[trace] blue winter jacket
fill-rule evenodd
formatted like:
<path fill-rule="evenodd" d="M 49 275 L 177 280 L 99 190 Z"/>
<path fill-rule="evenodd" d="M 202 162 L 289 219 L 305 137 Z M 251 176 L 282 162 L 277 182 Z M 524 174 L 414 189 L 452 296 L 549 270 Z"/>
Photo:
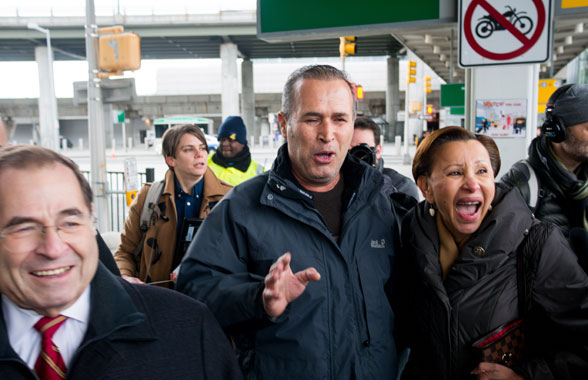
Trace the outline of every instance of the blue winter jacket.
<path fill-rule="evenodd" d="M 272 169 L 235 187 L 213 210 L 202 225 L 181 266 L 177 289 L 206 303 L 227 332 L 231 334 L 240 352 L 242 367 L 247 379 L 395 379 L 397 371 L 397 352 L 393 335 L 394 315 L 385 295 L 384 287 L 391 274 L 399 239 L 397 221 L 389 199 L 380 191 L 383 181 L 381 174 L 348 156 L 341 170 L 345 185 L 343 197 L 343 218 L 339 241 L 335 241 L 309 195 L 296 183 L 291 172 L 285 144 L 280 150 Z M 261 299 L 265 276 L 274 262 L 285 252 L 291 252 L 293 273 L 312 266 L 322 275 L 320 281 L 309 283 L 304 293 L 290 304 L 283 315 L 273 320 L 265 314 Z"/>

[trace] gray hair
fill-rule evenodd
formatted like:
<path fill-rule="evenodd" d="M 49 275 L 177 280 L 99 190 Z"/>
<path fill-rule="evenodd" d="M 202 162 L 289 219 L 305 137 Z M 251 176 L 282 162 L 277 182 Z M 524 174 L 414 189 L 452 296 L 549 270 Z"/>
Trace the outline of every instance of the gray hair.
<path fill-rule="evenodd" d="M 0 148 L 0 174 L 9 169 L 23 170 L 31 167 L 42 168 L 52 165 L 59 164 L 64 165 L 73 172 L 80 186 L 86 206 L 91 210 L 93 195 L 91 187 L 77 166 L 71 159 L 44 147 L 28 145 L 16 145 Z M 17 189 L 18 192 L 26 189 Z"/>
<path fill-rule="evenodd" d="M 296 70 L 289 76 L 285 84 L 282 97 L 282 112 L 287 120 L 289 119 L 293 111 L 296 99 L 295 88 L 294 88 L 297 82 L 304 79 L 327 80 L 342 80 L 346 82 L 351 92 L 353 100 L 353 115 L 355 116 L 357 112 L 357 100 L 354 95 L 353 84 L 346 74 L 346 73 L 330 65 L 307 65 Z"/>

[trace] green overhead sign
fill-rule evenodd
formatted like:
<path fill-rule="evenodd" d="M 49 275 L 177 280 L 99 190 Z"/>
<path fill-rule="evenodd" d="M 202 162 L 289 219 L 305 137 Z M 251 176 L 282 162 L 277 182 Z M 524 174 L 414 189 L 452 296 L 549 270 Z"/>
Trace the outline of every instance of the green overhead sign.
<path fill-rule="evenodd" d="M 441 85 L 441 107 L 464 107 L 465 103 L 465 83 L 457 83 L 455 84 L 449 84 Z"/>
<path fill-rule="evenodd" d="M 114 110 L 113 113 L 113 122 L 116 123 L 124 123 L 125 121 L 125 111 L 123 110 Z"/>
<path fill-rule="evenodd" d="M 450 22 L 456 22 L 456 0 L 420 0 L 416 2 L 409 1 L 367 0 L 360 2 L 353 0 L 258 0 L 258 37 L 270 41 L 284 41 L 308 38 L 323 38 L 336 37 L 344 35 L 364 35 L 380 33 L 396 28 L 413 26 L 425 26 L 433 23 Z"/>

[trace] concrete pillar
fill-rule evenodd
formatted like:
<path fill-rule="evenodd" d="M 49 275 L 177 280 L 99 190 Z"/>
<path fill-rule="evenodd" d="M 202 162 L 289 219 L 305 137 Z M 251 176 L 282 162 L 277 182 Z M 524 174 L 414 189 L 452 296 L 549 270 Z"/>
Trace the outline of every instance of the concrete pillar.
<path fill-rule="evenodd" d="M 527 149 L 532 139 L 536 136 L 537 126 L 537 111 L 539 68 L 539 64 L 524 64 L 520 65 L 513 65 L 478 67 L 466 69 L 466 128 L 475 131 L 478 101 L 505 100 L 521 100 L 526 101 L 526 128 L 524 136 L 520 135 L 504 137 L 495 137 L 494 139 L 499 149 L 501 157 L 501 169 L 496 178 L 500 178 L 517 161 L 527 156 Z M 468 79 L 468 70 L 471 74 Z"/>
<path fill-rule="evenodd" d="M 240 114 L 239 109 L 239 89 L 238 82 L 237 59 L 237 45 L 230 43 L 225 43 L 220 46 L 220 55 L 222 62 L 221 77 L 222 75 L 221 88 L 221 95 L 222 117 L 223 121 L 229 116 Z"/>
<path fill-rule="evenodd" d="M 255 100 L 253 78 L 253 63 L 248 59 L 243 59 L 241 66 L 241 113 L 246 126 L 248 135 L 255 136 L 255 137 L 259 136 L 259 132 L 255 122 Z"/>
<path fill-rule="evenodd" d="M 399 134 L 400 131 L 396 130 L 397 115 L 400 109 L 399 73 L 399 61 L 398 57 L 389 57 L 387 60 L 387 74 L 386 97 L 386 120 L 389 124 L 389 127 L 387 131 L 383 131 L 385 142 L 394 141 L 394 136 Z"/>
<path fill-rule="evenodd" d="M 40 95 L 38 100 L 39 112 L 41 145 L 52 150 L 58 150 L 59 146 L 59 127 L 57 109 L 57 104 L 54 87 L 53 70 L 51 66 L 53 61 L 52 52 L 47 49 L 47 47 L 40 46 L 35 48 L 35 58 L 38 65 Z"/>
<path fill-rule="evenodd" d="M 5 136 L 8 142 L 10 142 L 13 137 L 16 130 L 17 125 L 15 121 L 11 119 L 7 120 L 3 122 L 5 130 Z M 1 119 L 1 114 L 0 117 Z"/>

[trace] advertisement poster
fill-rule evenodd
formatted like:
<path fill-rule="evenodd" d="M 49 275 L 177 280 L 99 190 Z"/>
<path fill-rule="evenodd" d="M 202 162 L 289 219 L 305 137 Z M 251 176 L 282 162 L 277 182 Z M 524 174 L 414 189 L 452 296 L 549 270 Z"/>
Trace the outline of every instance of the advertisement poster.
<path fill-rule="evenodd" d="M 476 133 L 483 134 L 492 137 L 526 137 L 526 125 L 527 103 L 527 99 L 495 99 L 493 100 L 476 100 Z"/>

